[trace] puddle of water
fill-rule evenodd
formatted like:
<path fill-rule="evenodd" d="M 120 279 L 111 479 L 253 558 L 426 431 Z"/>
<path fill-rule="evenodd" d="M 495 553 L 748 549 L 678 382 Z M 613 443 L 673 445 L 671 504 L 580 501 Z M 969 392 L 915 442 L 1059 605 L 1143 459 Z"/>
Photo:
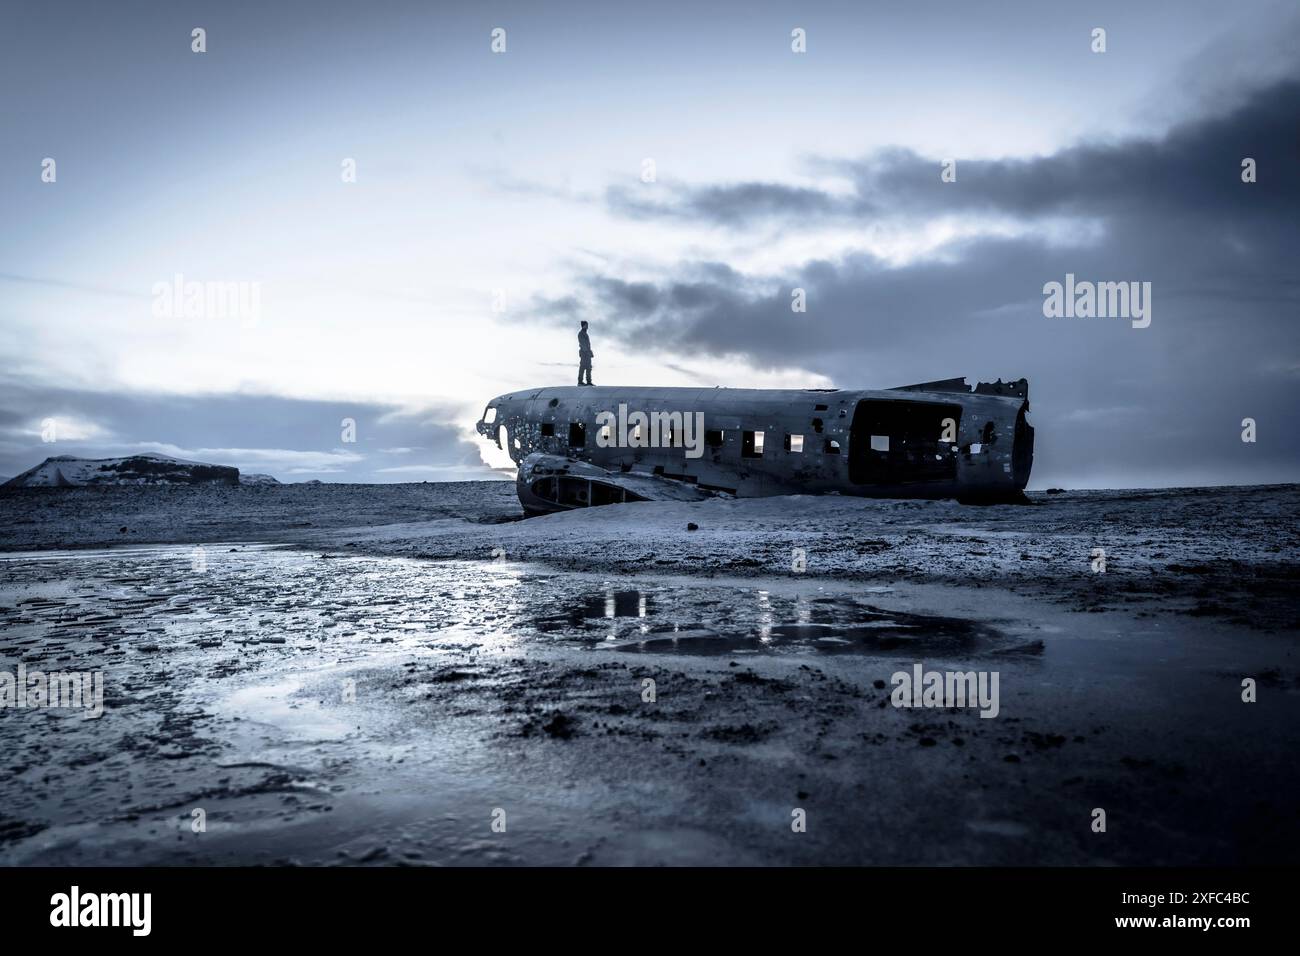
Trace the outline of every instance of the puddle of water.
<path fill-rule="evenodd" d="M 657 598 L 649 592 L 637 590 L 608 590 L 600 594 L 583 597 L 574 602 L 566 611 L 539 619 L 535 623 L 536 630 L 542 633 L 562 635 L 572 629 L 585 627 L 588 622 L 616 618 L 647 618 L 654 610 Z"/>
<path fill-rule="evenodd" d="M 277 733 L 287 739 L 306 741 L 340 740 L 349 732 L 349 725 L 323 710 L 319 701 L 299 693 L 303 685 L 297 678 L 270 684 L 257 684 L 236 691 L 217 704 L 215 710 L 219 713 L 238 716 L 243 720 L 274 727 Z"/>
<path fill-rule="evenodd" d="M 847 653 L 916 655 L 921 654 L 967 655 L 1013 646 L 1016 642 L 991 626 L 964 619 L 890 611 L 850 598 L 826 596 L 775 596 L 760 588 L 661 587 L 648 589 L 616 589 L 608 586 L 600 592 L 575 595 L 563 609 L 546 613 L 531 622 L 537 634 L 629 652 L 705 655 L 748 653 L 792 653 L 823 654 Z M 889 589 L 865 588 L 863 592 L 876 594 Z"/>
<path fill-rule="evenodd" d="M 717 655 L 743 652 L 840 654 L 845 653 L 916 656 L 921 655 L 969 655 L 1007 645 L 1005 637 L 993 627 L 962 619 L 888 611 L 849 600 L 820 599 L 812 603 L 804 619 L 781 623 L 760 620 L 746 629 L 698 626 L 650 627 L 645 635 L 612 645 L 620 651 L 701 655 Z M 769 616 L 779 615 L 781 602 L 769 600 Z"/>

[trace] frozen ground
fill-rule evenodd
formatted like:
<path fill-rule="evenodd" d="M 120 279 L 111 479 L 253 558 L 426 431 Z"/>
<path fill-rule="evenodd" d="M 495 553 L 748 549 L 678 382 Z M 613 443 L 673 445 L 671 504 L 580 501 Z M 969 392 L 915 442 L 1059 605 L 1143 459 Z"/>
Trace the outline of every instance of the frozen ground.
<path fill-rule="evenodd" d="M 109 700 L 100 720 L 34 710 L 0 712 L 0 863 L 1025 863 L 1293 862 L 1300 846 L 1294 755 L 1300 742 L 1295 583 L 1298 488 L 1036 495 L 1037 507 L 969 508 L 953 504 L 812 498 L 627 505 L 521 521 L 509 483 L 442 485 L 28 490 L 0 493 L 0 667 L 104 670 Z M 937 670 L 997 670 L 1001 713 L 891 707 L 890 675 L 918 663 Z M 1259 703 L 1241 703 L 1241 678 L 1258 680 Z M 791 809 L 807 811 L 807 833 L 791 832 Z M 1089 569 L 1094 547 L 1107 550 L 1106 574 Z M 1107 833 L 1089 829 L 1095 807 L 1107 809 Z M 207 832 L 190 831 L 193 809 L 207 812 Z M 805 551 L 806 572 L 791 570 L 793 548 Z M 491 830 L 496 809 L 505 811 L 506 833 Z"/>

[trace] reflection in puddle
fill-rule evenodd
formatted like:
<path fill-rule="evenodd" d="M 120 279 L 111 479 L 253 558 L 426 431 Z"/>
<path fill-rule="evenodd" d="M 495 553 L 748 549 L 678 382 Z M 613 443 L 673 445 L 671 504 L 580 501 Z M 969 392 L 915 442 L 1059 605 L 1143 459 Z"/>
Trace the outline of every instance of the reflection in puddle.
<path fill-rule="evenodd" d="M 849 598 L 790 596 L 773 596 L 768 590 L 730 589 L 720 593 L 735 597 L 733 601 L 719 600 L 719 589 L 687 587 L 674 589 L 618 590 L 611 588 L 575 599 L 566 609 L 537 617 L 532 623 L 536 632 L 561 639 L 583 641 L 622 651 L 698 655 L 761 653 L 861 653 L 912 656 L 927 654 L 968 655 L 1016 648 L 1013 641 L 995 628 L 976 621 L 887 610 Z"/>
<path fill-rule="evenodd" d="M 537 630 L 544 633 L 554 633 L 570 628 L 581 627 L 592 620 L 620 618 L 646 618 L 653 605 L 650 593 L 636 590 L 619 590 L 607 589 L 601 594 L 583 598 L 565 612 L 540 618 L 535 626 Z"/>

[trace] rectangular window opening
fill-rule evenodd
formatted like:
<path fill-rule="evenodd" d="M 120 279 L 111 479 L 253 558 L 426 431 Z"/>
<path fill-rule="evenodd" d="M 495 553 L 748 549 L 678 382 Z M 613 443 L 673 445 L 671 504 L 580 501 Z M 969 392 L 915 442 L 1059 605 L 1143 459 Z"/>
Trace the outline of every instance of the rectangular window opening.
<path fill-rule="evenodd" d="M 952 481 L 956 479 L 957 462 L 952 441 L 961 421 L 962 408 L 957 404 L 899 399 L 863 399 L 856 407 L 846 450 L 849 466 L 849 478 L 852 483 L 884 486 L 905 485 L 922 482 Z"/>
<path fill-rule="evenodd" d="M 765 435 L 764 431 L 743 431 L 742 436 L 742 458 L 763 458 Z"/>
<path fill-rule="evenodd" d="M 554 437 L 554 423 L 543 423 L 541 426 L 541 435 L 544 437 Z"/>
<path fill-rule="evenodd" d="M 785 437 L 785 451 L 792 453 L 802 453 L 804 446 L 804 436 L 801 434 L 787 434 Z"/>
<path fill-rule="evenodd" d="M 568 443 L 571 448 L 581 448 L 585 446 L 585 428 L 583 424 L 575 422 L 570 424 L 569 429 L 569 439 Z"/>

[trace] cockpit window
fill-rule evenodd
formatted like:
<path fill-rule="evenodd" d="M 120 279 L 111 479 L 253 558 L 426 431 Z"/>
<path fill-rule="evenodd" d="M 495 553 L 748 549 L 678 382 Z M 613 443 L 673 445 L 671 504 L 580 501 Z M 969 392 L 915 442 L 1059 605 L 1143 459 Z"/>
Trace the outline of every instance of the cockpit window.
<path fill-rule="evenodd" d="M 490 425 L 495 422 L 497 415 L 497 408 L 494 406 L 487 407 L 483 416 L 483 422 Z"/>

